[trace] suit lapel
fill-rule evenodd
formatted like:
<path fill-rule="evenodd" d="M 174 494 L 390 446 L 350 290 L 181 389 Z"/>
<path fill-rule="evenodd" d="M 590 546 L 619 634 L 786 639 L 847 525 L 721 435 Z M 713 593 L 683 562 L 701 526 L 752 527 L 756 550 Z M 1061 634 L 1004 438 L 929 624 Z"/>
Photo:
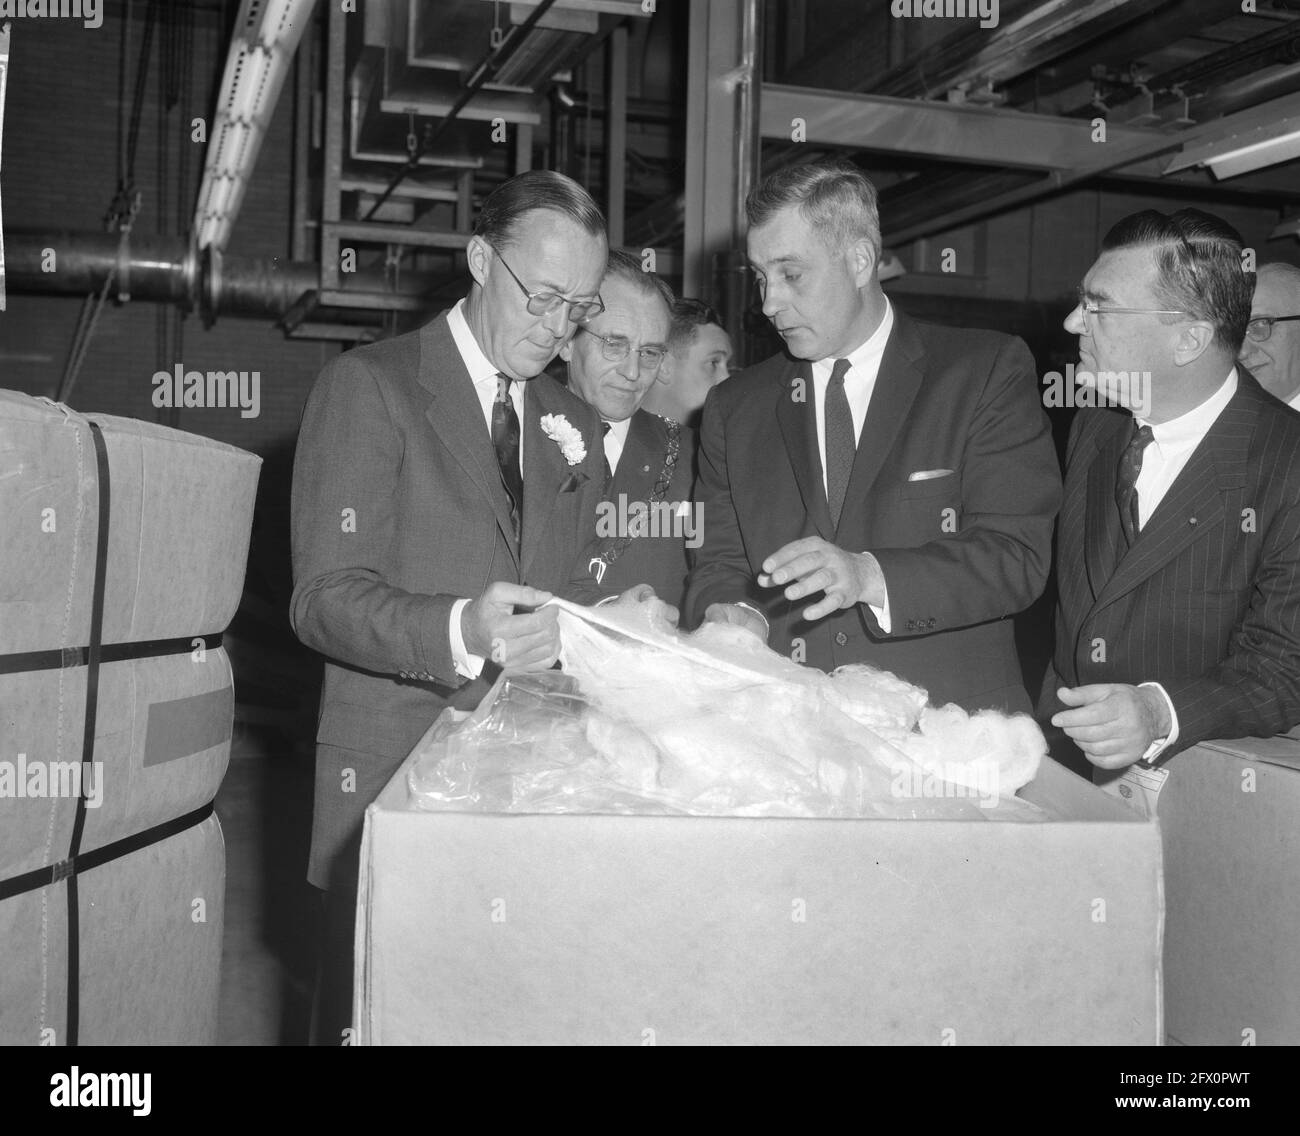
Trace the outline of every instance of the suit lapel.
<path fill-rule="evenodd" d="M 1087 573 L 1094 599 L 1099 596 L 1114 573 L 1121 534 L 1118 512 L 1114 497 L 1118 464 L 1131 428 L 1132 418 L 1127 412 L 1114 413 L 1103 410 L 1091 410 L 1084 413 L 1105 413 L 1116 419 L 1097 441 L 1093 459 L 1087 471 L 1086 529 L 1084 547 Z"/>
<path fill-rule="evenodd" d="M 1099 605 L 1114 602 L 1157 572 L 1194 542 L 1214 531 L 1225 515 L 1225 495 L 1246 485 L 1249 447 L 1257 424 L 1259 407 L 1255 399 L 1246 397 L 1240 389 L 1200 442 L 1098 599 Z"/>
<path fill-rule="evenodd" d="M 425 326 L 421 336 L 420 382 L 433 398 L 425 414 L 438 438 L 489 502 L 506 541 L 516 559 L 509 499 L 503 486 L 495 452 L 477 395 L 443 314 Z"/>
<path fill-rule="evenodd" d="M 860 437 L 841 513 L 841 525 L 847 517 L 860 519 L 867 514 L 868 498 L 874 483 L 896 439 L 900 436 L 922 381 L 924 349 L 910 321 L 895 308 L 895 323 L 883 354 Z"/>
<path fill-rule="evenodd" d="M 808 516 L 824 540 L 833 541 L 834 535 L 825 489 L 817 441 L 815 396 L 810 362 L 793 362 L 780 379 L 781 390 L 779 394 L 776 414 L 792 469 Z M 802 398 L 796 398 L 800 381 L 803 385 Z"/>
<path fill-rule="evenodd" d="M 580 471 L 580 465 L 569 466 L 558 443 L 543 432 L 539 421 L 547 414 L 564 414 L 565 409 L 554 400 L 543 375 L 524 384 L 524 420 L 521 424 L 524 468 L 524 500 L 522 521 L 521 578 L 525 580 L 532 561 L 549 527 L 549 521 L 561 486 L 569 475 Z M 582 432 L 584 444 L 588 449 L 602 443 L 566 414 L 571 426 Z"/>

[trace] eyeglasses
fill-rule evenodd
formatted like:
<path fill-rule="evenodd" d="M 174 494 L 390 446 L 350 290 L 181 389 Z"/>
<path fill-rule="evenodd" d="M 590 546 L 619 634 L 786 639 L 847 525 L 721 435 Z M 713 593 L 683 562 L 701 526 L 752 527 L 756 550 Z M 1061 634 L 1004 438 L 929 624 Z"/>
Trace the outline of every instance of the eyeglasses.
<path fill-rule="evenodd" d="M 1086 298 L 1081 288 L 1077 293 L 1077 305 L 1081 312 L 1085 333 L 1091 333 L 1091 317 L 1099 315 L 1128 314 L 1163 315 L 1176 315 L 1192 318 L 1192 313 L 1184 311 L 1172 310 L 1119 307 L 1103 307 Z"/>
<path fill-rule="evenodd" d="M 543 316 L 551 314 L 566 304 L 568 311 L 567 317 L 570 322 L 581 324 L 595 317 L 606 309 L 599 296 L 590 300 L 572 300 L 553 292 L 530 292 L 504 259 L 499 250 L 494 250 L 498 258 L 527 298 L 527 309 L 530 314 L 537 316 Z"/>
<path fill-rule="evenodd" d="M 1275 323 L 1300 320 L 1300 315 L 1290 315 L 1278 317 L 1257 317 L 1249 321 L 1246 328 L 1246 336 L 1256 342 L 1264 342 L 1270 338 Z"/>
<path fill-rule="evenodd" d="M 579 330 L 601 342 L 601 355 L 608 361 L 620 362 L 626 359 L 632 350 L 632 345 L 627 339 L 620 337 L 608 338 L 581 326 Z M 637 350 L 639 366 L 647 370 L 656 370 L 662 363 L 666 354 L 666 348 L 649 345 L 641 347 Z"/>

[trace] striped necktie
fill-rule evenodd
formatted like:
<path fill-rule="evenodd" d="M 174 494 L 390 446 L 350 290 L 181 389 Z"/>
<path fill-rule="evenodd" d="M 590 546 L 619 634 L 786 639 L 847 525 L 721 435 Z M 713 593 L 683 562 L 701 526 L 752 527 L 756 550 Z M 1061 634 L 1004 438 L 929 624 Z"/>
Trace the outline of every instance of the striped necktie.
<path fill-rule="evenodd" d="M 833 525 L 837 527 L 856 453 L 856 439 L 851 411 L 845 389 L 845 376 L 850 367 L 849 359 L 835 359 L 825 398 L 825 441 L 827 497 Z"/>

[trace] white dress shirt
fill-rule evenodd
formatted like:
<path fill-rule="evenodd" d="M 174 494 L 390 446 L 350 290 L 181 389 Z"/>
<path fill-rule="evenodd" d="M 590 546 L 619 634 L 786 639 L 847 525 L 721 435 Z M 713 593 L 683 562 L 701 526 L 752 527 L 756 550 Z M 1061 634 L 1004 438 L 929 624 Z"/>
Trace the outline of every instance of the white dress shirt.
<path fill-rule="evenodd" d="M 1289 400 L 1288 404 L 1294 409 L 1300 411 L 1300 391 Z"/>
<path fill-rule="evenodd" d="M 1238 375 L 1235 366 L 1218 390 L 1201 404 L 1177 418 L 1155 425 L 1135 416 L 1138 425 L 1151 425 L 1153 440 L 1143 451 L 1142 466 L 1135 484 L 1138 497 L 1139 531 L 1145 526 L 1198 446 L 1237 391 Z M 1179 733 L 1178 717 L 1172 701 L 1160 682 L 1147 682 L 1139 685 L 1153 687 L 1160 692 L 1168 708 L 1171 724 L 1169 735 L 1152 743 L 1140 760 L 1150 761 L 1176 743 Z"/>
<path fill-rule="evenodd" d="M 492 408 L 497 396 L 499 370 L 487 357 L 470 330 L 464 314 L 465 299 L 461 299 L 448 314 L 448 325 L 459 354 L 468 372 L 482 410 L 485 425 L 490 435 Z M 479 677 L 486 659 L 469 652 L 465 645 L 461 628 L 462 612 L 471 600 L 463 597 L 454 603 L 449 616 L 449 640 L 456 673 L 470 679 Z M 522 428 L 524 401 L 523 383 L 516 381 L 511 383 L 509 393 L 521 425 L 519 455 L 521 477 L 523 473 L 523 432 Z"/>
<path fill-rule="evenodd" d="M 847 356 L 850 366 L 845 375 L 845 390 L 853 422 L 855 443 L 859 442 L 877 379 L 886 344 L 895 322 L 892 307 L 887 298 L 885 313 L 878 327 L 868 339 Z M 823 488 L 827 489 L 826 474 L 826 448 L 825 409 L 826 395 L 835 359 L 829 358 L 812 363 L 812 375 L 816 413 L 817 441 L 823 476 Z M 889 634 L 893 628 L 886 583 L 886 598 L 883 607 L 868 604 L 884 634 Z"/>
<path fill-rule="evenodd" d="M 601 420 L 609 426 L 609 430 L 604 432 L 603 441 L 604 449 L 611 473 L 616 472 L 621 455 L 625 446 L 630 427 L 631 416 L 621 421 Z"/>

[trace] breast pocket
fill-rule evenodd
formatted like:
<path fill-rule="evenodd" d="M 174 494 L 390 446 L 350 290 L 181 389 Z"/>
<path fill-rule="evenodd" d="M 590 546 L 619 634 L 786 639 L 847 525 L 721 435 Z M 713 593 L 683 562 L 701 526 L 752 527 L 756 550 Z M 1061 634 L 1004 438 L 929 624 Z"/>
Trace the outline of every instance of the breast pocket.
<path fill-rule="evenodd" d="M 961 507 L 959 476 L 954 473 L 928 479 L 901 483 L 886 522 L 885 540 L 897 547 L 914 547 L 954 535 L 960 531 Z"/>

